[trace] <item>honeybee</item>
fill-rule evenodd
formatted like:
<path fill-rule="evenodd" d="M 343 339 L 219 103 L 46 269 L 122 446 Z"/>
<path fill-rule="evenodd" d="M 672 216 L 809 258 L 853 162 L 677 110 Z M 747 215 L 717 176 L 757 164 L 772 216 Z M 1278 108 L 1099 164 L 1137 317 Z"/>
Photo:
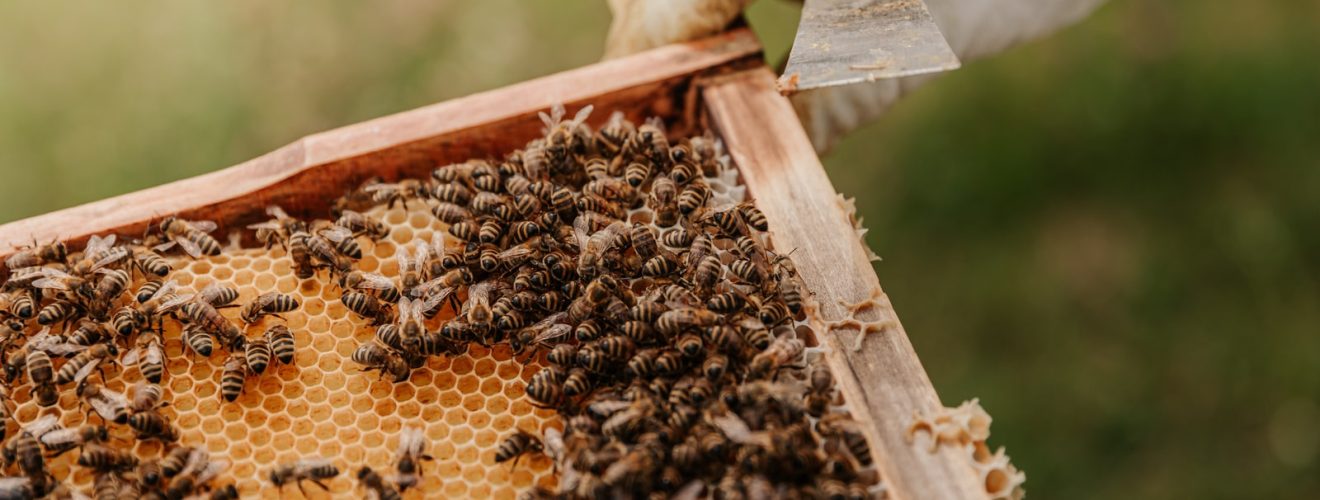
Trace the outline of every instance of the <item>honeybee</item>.
<path fill-rule="evenodd" d="M 339 475 L 339 469 L 332 463 L 330 459 L 317 457 L 299 460 L 291 463 L 281 464 L 269 472 L 269 480 L 280 489 L 286 484 L 291 482 L 296 484 L 305 497 L 307 492 L 303 489 L 302 481 L 310 481 L 326 491 L 330 490 L 322 481 L 334 478 Z"/>
<path fill-rule="evenodd" d="M 378 500 L 398 500 L 402 498 L 401 492 L 383 478 L 383 477 L 367 466 L 362 466 L 358 471 L 357 476 L 358 480 L 366 489 L 373 493 Z"/>
<path fill-rule="evenodd" d="M 186 462 L 182 469 L 172 477 L 169 486 L 165 491 L 164 497 L 168 499 L 173 498 L 183 498 L 196 493 L 229 465 L 223 461 L 215 461 L 211 460 L 208 452 L 201 449 L 191 449 Z"/>
<path fill-rule="evenodd" d="M 353 291 L 344 294 L 341 298 L 342 304 L 350 310 L 364 318 L 371 319 L 373 325 L 377 325 L 388 323 L 393 317 L 393 313 L 381 300 L 374 296 L 359 292 Z"/>
<path fill-rule="evenodd" d="M 132 258 L 135 267 L 145 275 L 152 275 L 163 278 L 168 275 L 172 270 L 171 264 L 163 257 L 155 251 L 149 248 L 135 244 L 127 247 Z"/>
<path fill-rule="evenodd" d="M 175 300 L 180 300 L 184 301 L 181 311 L 189 321 L 195 323 L 202 329 L 219 337 L 224 345 L 229 345 L 237 341 L 242 335 L 241 331 L 227 318 L 220 314 L 216 308 L 206 301 L 200 300 L 193 300 L 186 296 Z"/>
<path fill-rule="evenodd" d="M 581 249 L 577 267 L 579 272 L 584 276 L 594 276 L 596 272 L 596 267 L 601 257 L 628 228 L 627 224 L 617 220 L 611 223 L 602 230 L 591 233 L 592 218 L 584 214 L 574 220 L 574 229 L 579 247 Z"/>
<path fill-rule="evenodd" d="M 419 197 L 423 191 L 423 187 L 420 181 L 416 179 L 405 179 L 397 183 L 386 183 L 380 182 L 364 186 L 361 190 L 371 195 L 374 203 L 379 204 L 386 203 L 388 208 L 393 208 L 396 202 L 401 204 L 407 210 L 407 200 Z"/>
<path fill-rule="evenodd" d="M 113 344 L 101 343 L 85 348 L 62 365 L 56 376 L 56 384 L 61 385 L 73 382 L 80 382 L 99 366 L 102 361 L 109 360 L 118 354 L 118 349 Z"/>
<path fill-rule="evenodd" d="M 529 453 L 540 453 L 542 450 L 542 444 L 540 440 L 528 432 L 519 429 L 513 434 L 507 437 L 501 442 L 496 451 L 495 458 L 495 463 L 502 463 L 508 461 L 513 460 L 512 467 L 516 467 L 517 460 L 524 454 Z"/>
<path fill-rule="evenodd" d="M 98 425 L 85 425 L 79 427 L 53 430 L 40 435 L 39 440 L 46 449 L 50 457 L 55 457 L 75 448 L 91 443 L 102 443 L 107 441 L 109 437 L 107 427 Z M 46 416 L 57 418 L 53 413 Z"/>
<path fill-rule="evenodd" d="M 167 241 L 152 248 L 157 251 L 165 251 L 177 245 L 193 258 L 199 258 L 205 255 L 215 256 L 220 254 L 221 248 L 220 244 L 208 234 L 218 228 L 217 224 L 211 221 L 188 221 L 172 216 L 167 216 L 157 226 L 157 230 Z"/>
<path fill-rule="evenodd" d="M 313 233 L 314 237 L 321 237 L 330 243 L 339 254 L 353 260 L 362 259 L 362 249 L 349 228 L 341 226 L 335 226 L 324 220 L 318 220 Z M 331 261 L 337 261 L 332 258 Z"/>
<path fill-rule="evenodd" d="M 135 432 L 138 440 L 146 440 L 153 439 L 168 443 L 178 440 L 178 431 L 165 417 L 155 410 L 133 412 L 128 419 L 128 424 Z"/>
<path fill-rule="evenodd" d="M 127 423 L 129 412 L 130 402 L 123 394 L 101 385 L 84 381 L 77 386 L 76 392 L 81 401 L 91 407 L 93 411 L 105 421 L 121 424 Z"/>
<path fill-rule="evenodd" d="M 864 435 L 856 422 L 847 413 L 828 413 L 817 421 L 816 429 L 819 434 L 827 439 L 836 439 L 842 442 L 849 452 L 858 463 L 865 467 L 870 466 L 873 462 L 869 447 Z"/>
<path fill-rule="evenodd" d="M 382 222 L 370 216 L 351 210 L 343 210 L 334 224 L 351 230 L 355 234 L 365 235 L 373 241 L 377 241 L 388 236 L 390 231 L 388 226 Z"/>
<path fill-rule="evenodd" d="M 69 293 L 86 301 L 93 301 L 99 298 L 94 281 L 70 274 L 60 269 L 52 267 L 43 267 L 17 271 L 10 279 L 11 282 L 23 282 L 30 281 L 33 287 L 45 290 L 56 290 Z M 24 311 L 26 316 L 14 315 L 25 318 L 31 318 L 33 313 Z M 98 271 L 111 272 L 107 268 Z M 11 303 L 11 312 L 16 312 L 13 308 Z"/>
<path fill-rule="evenodd" d="M 406 427 L 401 432 L 395 458 L 395 467 L 399 475 L 405 477 L 412 476 L 420 479 L 421 471 L 421 460 L 430 461 L 434 458 L 425 452 L 426 443 L 423 429 L 416 427 Z M 405 492 L 408 487 L 401 485 L 400 490 Z"/>
<path fill-rule="evenodd" d="M 627 119 L 621 111 L 614 111 L 606 122 L 595 134 L 594 141 L 598 150 L 610 156 L 614 156 L 621 152 L 636 131 L 635 125 Z"/>
<path fill-rule="evenodd" d="M 397 320 L 402 344 L 407 351 L 415 352 L 420 344 L 422 337 L 426 332 L 423 316 L 424 311 L 430 310 L 445 298 L 440 296 L 433 296 L 428 298 L 414 300 L 407 297 L 400 298 Z"/>
<path fill-rule="evenodd" d="M 112 234 L 107 236 L 94 235 L 90 237 L 81 255 L 74 260 L 70 270 L 74 274 L 80 276 L 86 276 L 97 270 L 115 263 L 124 259 L 130 255 L 130 250 L 126 247 L 115 247 L 116 235 Z"/>
<path fill-rule="evenodd" d="M 325 267 L 329 269 L 332 276 L 345 274 L 353 270 L 353 256 L 344 254 L 355 250 L 360 258 L 360 249 L 351 238 L 351 234 L 348 230 L 336 227 L 320 230 L 306 234 L 303 238 L 311 255 L 322 263 L 320 267 Z M 335 240 L 348 247 L 341 250 L 340 246 L 335 244 Z M 341 235 L 343 239 L 338 239 Z"/>
<path fill-rule="evenodd" d="M 363 366 L 365 370 L 379 370 L 382 376 L 387 373 L 392 376 L 395 382 L 400 382 L 408 379 L 411 373 L 411 367 L 407 360 L 401 355 L 391 351 L 373 342 L 360 345 L 354 352 L 351 357 L 353 361 Z"/>
<path fill-rule="evenodd" d="M 464 316 L 468 324 L 480 334 L 484 334 L 491 326 L 493 318 L 490 306 L 490 295 L 497 285 L 490 281 L 484 281 L 473 285 L 468 288 L 468 300 L 464 303 L 460 314 Z"/>
<path fill-rule="evenodd" d="M 65 299 L 57 299 L 39 310 L 36 317 L 38 324 L 44 326 L 51 325 L 65 321 L 80 313 L 80 306 L 77 301 Z M 17 312 L 23 312 L 30 315 L 30 309 L 24 310 L 20 308 Z M 0 298 L 0 302 L 4 302 L 5 298 Z"/>
<path fill-rule="evenodd" d="M 93 444 L 84 447 L 77 461 L 78 465 L 94 469 L 100 472 L 111 472 L 131 470 L 138 465 L 138 459 L 132 454 L 100 445 Z"/>
<path fill-rule="evenodd" d="M 144 412 L 154 410 L 163 404 L 162 399 L 163 395 L 162 390 L 159 385 L 140 381 L 133 386 L 132 398 L 129 409 L 134 412 Z"/>
<path fill-rule="evenodd" d="M 5 267 L 12 271 L 18 269 L 65 261 L 68 254 L 66 245 L 58 240 L 45 244 L 35 244 L 31 247 L 22 249 L 5 259 Z"/>
<path fill-rule="evenodd" d="M 16 291 L 0 293 L 0 310 L 13 316 L 24 320 L 32 318 L 37 313 L 36 302 L 29 292 Z M 11 277 L 10 283 L 14 283 L 14 278 Z M 15 330 L 22 330 L 21 326 Z M 39 274 L 32 274 L 35 277 Z"/>
<path fill-rule="evenodd" d="M 355 270 L 341 276 L 340 283 L 342 289 L 349 290 L 355 290 L 373 294 L 380 299 L 387 302 L 397 302 L 400 296 L 400 292 L 393 279 L 377 273 Z"/>
<path fill-rule="evenodd" d="M 125 365 L 136 364 L 144 378 L 154 384 L 158 384 L 161 380 L 164 370 L 164 353 L 160 333 L 154 330 L 145 330 L 137 336 L 135 347 L 127 352 L 122 361 Z"/>
<path fill-rule="evenodd" d="M 804 399 L 804 405 L 809 415 L 818 418 L 822 417 L 827 410 L 833 399 L 834 381 L 830 370 L 821 363 L 817 363 L 812 366 L 808 378 L 809 384 L 807 393 Z"/>
<path fill-rule="evenodd" d="M 663 334 L 671 337 L 689 328 L 711 326 L 720 320 L 720 315 L 706 309 L 691 307 L 679 307 L 665 312 L 656 320 L 655 327 Z"/>
<path fill-rule="evenodd" d="M 755 356 L 750 363 L 748 369 L 748 376 L 752 378 L 759 378 L 769 375 L 775 371 L 790 364 L 801 356 L 805 345 L 800 339 L 777 338 L 765 350 Z"/>
<path fill-rule="evenodd" d="M 15 476 L 13 477 L 0 477 L 0 498 L 19 500 L 37 498 L 32 479 L 21 476 Z"/>
<path fill-rule="evenodd" d="M 677 223 L 679 214 L 676 205 L 676 199 L 678 195 L 678 187 L 671 178 L 664 176 L 658 176 L 652 183 L 651 193 L 647 201 L 648 206 L 656 212 L 656 224 L 662 227 L 670 227 Z"/>
<path fill-rule="evenodd" d="M 660 164 L 669 158 L 669 144 L 663 123 L 659 118 L 651 117 L 638 127 L 627 149 L 637 154 L 646 157 L 653 163 Z"/>
<path fill-rule="evenodd" d="M 192 351 L 201 356 L 205 357 L 209 357 L 213 351 L 213 337 L 198 325 L 190 323 L 183 326 L 181 336 L 183 341 Z"/>
<path fill-rule="evenodd" d="M 289 364 L 293 362 L 296 352 L 296 345 L 294 336 L 286 326 L 282 325 L 274 325 L 267 329 L 264 335 L 266 340 L 269 344 L 276 359 L 283 364 Z"/>
<path fill-rule="evenodd" d="M 267 292 L 255 298 L 241 310 L 240 318 L 247 324 L 255 323 L 266 315 L 274 315 L 279 318 L 278 313 L 289 312 L 299 307 L 300 303 L 295 297 L 277 292 Z"/>
<path fill-rule="evenodd" d="M 676 201 L 676 206 L 679 212 L 686 216 L 691 214 L 700 208 L 705 206 L 711 195 L 710 188 L 703 182 L 698 181 L 687 185 L 679 194 Z"/>
<path fill-rule="evenodd" d="M 271 351 L 269 341 L 263 336 L 249 339 L 245 342 L 246 346 L 244 353 L 245 360 L 248 368 L 251 373 L 258 375 L 264 372 L 269 363 L 271 356 Z"/>
<path fill-rule="evenodd" d="M 221 380 L 221 389 L 220 394 L 225 401 L 232 402 L 236 400 L 242 392 L 246 376 L 247 363 L 245 357 L 245 353 L 238 349 L 236 344 L 235 349 L 229 353 L 224 362 Z"/>
<path fill-rule="evenodd" d="M 528 346 L 545 345 L 566 337 L 574 328 L 562 322 L 566 320 L 567 314 L 562 312 L 549 315 L 530 326 L 521 330 L 512 340 L 514 352 L 520 352 Z"/>

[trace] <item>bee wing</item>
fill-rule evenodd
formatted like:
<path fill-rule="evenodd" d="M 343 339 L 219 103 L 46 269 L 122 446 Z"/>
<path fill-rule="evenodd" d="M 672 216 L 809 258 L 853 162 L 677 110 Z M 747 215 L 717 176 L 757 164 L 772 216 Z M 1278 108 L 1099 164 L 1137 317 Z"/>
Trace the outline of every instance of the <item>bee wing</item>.
<path fill-rule="evenodd" d="M 280 206 L 276 205 L 269 205 L 266 210 L 267 215 L 271 216 L 277 219 L 285 219 L 290 217 Z"/>
<path fill-rule="evenodd" d="M 152 250 L 158 252 L 163 252 L 167 251 L 172 248 L 177 244 L 175 240 L 171 240 L 154 246 L 153 245 Z"/>
<path fill-rule="evenodd" d="M 196 244 L 182 236 L 175 236 L 172 241 L 176 243 L 190 256 L 194 258 L 199 258 L 204 255 L 202 249 Z"/>
<path fill-rule="evenodd" d="M 413 262 L 409 250 L 403 245 L 396 246 L 395 254 L 395 258 L 399 268 L 399 272 L 402 273 L 413 268 Z"/>
<path fill-rule="evenodd" d="M 396 455 L 400 457 L 408 456 L 419 457 L 424 454 L 424 449 L 425 445 L 424 438 L 424 434 L 421 428 L 415 427 L 410 427 L 403 429 L 400 435 L 398 447 Z"/>
<path fill-rule="evenodd" d="M 372 192 L 388 190 L 393 190 L 398 189 L 399 185 L 396 183 L 375 183 L 362 187 L 363 192 Z"/>
<path fill-rule="evenodd" d="M 260 295 L 252 300 L 249 307 L 257 309 L 264 309 L 277 300 L 280 295 L 276 292 L 268 292 Z"/>
<path fill-rule="evenodd" d="M 432 310 L 451 295 L 454 291 L 454 287 L 447 287 L 435 293 L 424 296 L 424 298 L 413 302 L 414 308 L 412 312 L 417 316 L 412 318 L 421 321 L 420 316 L 424 313 Z"/>
<path fill-rule="evenodd" d="M 98 358 L 90 361 L 76 372 L 73 379 L 74 382 L 80 382 L 87 378 L 99 365 L 102 359 Z"/>
<path fill-rule="evenodd" d="M 552 341 L 567 336 L 572 330 L 572 326 L 565 324 L 557 324 L 538 332 L 534 338 L 533 342 L 538 343 L 542 343 Z"/>
<path fill-rule="evenodd" d="M 49 268 L 34 266 L 32 267 L 28 267 L 15 269 L 11 272 L 10 283 L 18 283 L 30 281 L 45 276 L 45 269 Z"/>
<path fill-rule="evenodd" d="M 222 472 L 229 467 L 229 462 L 222 460 L 214 460 L 207 463 L 198 471 L 196 484 L 204 484 L 210 481 L 216 477 Z"/>
<path fill-rule="evenodd" d="M 84 250 L 84 255 L 93 255 L 95 254 L 113 247 L 116 240 L 116 234 L 111 234 L 105 237 L 102 237 L 98 235 L 94 235 L 89 238 Z"/>
<path fill-rule="evenodd" d="M 214 301 L 220 296 L 223 291 L 223 287 L 219 283 L 213 282 L 202 289 L 197 295 L 198 300 L 214 304 Z"/>
<path fill-rule="evenodd" d="M 93 264 L 92 268 L 98 270 L 123 259 L 129 256 L 130 253 L 121 249 L 121 251 L 112 252 L 103 257 Z"/>
<path fill-rule="evenodd" d="M 80 434 L 80 429 L 76 428 L 68 428 L 66 429 L 54 429 L 40 435 L 39 440 L 44 446 L 51 447 L 65 444 L 76 441 Z M 56 417 L 53 414 L 47 416 Z"/>
<path fill-rule="evenodd" d="M 353 234 L 351 230 L 342 226 L 331 226 L 321 229 L 319 232 L 320 235 L 337 244 L 347 239 L 352 238 Z"/>
<path fill-rule="evenodd" d="M 171 293 L 178 288 L 177 282 L 171 281 L 166 281 L 153 293 L 150 299 L 154 299 L 161 298 Z"/>
<path fill-rule="evenodd" d="M 406 297 L 401 297 L 397 305 L 398 307 L 398 318 L 402 321 L 412 318 L 412 313 L 414 306 L 412 298 Z"/>
<path fill-rule="evenodd" d="M 590 218 L 585 214 L 580 214 L 574 221 L 573 227 L 574 233 L 578 243 L 579 248 L 585 251 L 590 234 Z"/>
<path fill-rule="evenodd" d="M 589 404 L 589 411 L 594 414 L 601 415 L 612 415 L 631 406 L 631 402 L 620 400 L 604 400 Z"/>
<path fill-rule="evenodd" d="M 555 428 L 549 427 L 543 433 L 542 441 L 545 452 L 555 463 L 562 463 L 566 455 L 565 444 L 562 437 L 562 432 Z"/>
<path fill-rule="evenodd" d="M 505 261 L 519 259 L 534 253 L 534 250 L 529 247 L 520 245 L 501 252 L 497 256 L 501 261 Z"/>
<path fill-rule="evenodd" d="M 723 434 L 731 440 L 740 444 L 757 445 L 763 444 L 767 446 L 770 444 L 767 435 L 763 432 L 752 432 L 746 422 L 736 415 L 730 413 L 710 418 L 711 422 L 724 433 Z"/>
<path fill-rule="evenodd" d="M 297 470 L 305 474 L 306 471 L 327 466 L 333 465 L 332 460 L 324 457 L 315 457 L 313 458 L 308 458 L 300 460 L 296 463 Z"/>
<path fill-rule="evenodd" d="M 438 256 L 443 255 L 446 249 L 446 233 L 442 231 L 436 231 L 432 233 L 430 242 L 432 254 Z"/>
<path fill-rule="evenodd" d="M 218 227 L 216 222 L 208 220 L 196 220 L 194 221 L 187 221 L 188 223 L 193 229 L 208 233 L 215 231 Z"/>
<path fill-rule="evenodd" d="M 366 272 L 360 273 L 363 279 L 358 285 L 359 289 L 388 290 L 394 288 L 395 285 L 392 279 L 381 274 Z"/>
<path fill-rule="evenodd" d="M 415 252 L 413 256 L 412 266 L 419 267 L 429 260 L 430 260 L 430 246 L 425 242 L 421 241 L 417 241 L 415 247 Z"/>
<path fill-rule="evenodd" d="M 580 125 L 586 121 L 589 117 L 594 109 L 593 105 L 588 104 L 588 105 L 580 109 L 576 114 L 572 122 L 573 126 L 576 127 Z"/>
<path fill-rule="evenodd" d="M 164 312 L 172 310 L 192 300 L 195 295 L 189 294 L 181 294 L 162 302 L 157 308 L 158 312 Z"/>
<path fill-rule="evenodd" d="M 277 221 L 269 221 L 261 223 L 253 224 L 246 226 L 249 229 L 257 230 L 258 229 L 279 230 L 283 228 L 282 224 Z"/>
<path fill-rule="evenodd" d="M 59 428 L 59 422 L 60 416 L 51 412 L 26 425 L 22 426 L 23 430 L 34 436 L 39 438 Z"/>
<path fill-rule="evenodd" d="M 125 353 L 121 361 L 125 365 L 135 364 L 142 356 L 144 349 L 141 347 L 134 347 Z"/>
<path fill-rule="evenodd" d="M 0 477 L 0 496 L 7 498 L 26 498 L 32 495 L 31 486 L 31 479 L 21 476 L 14 477 Z"/>
<path fill-rule="evenodd" d="M 122 409 L 127 408 L 129 403 L 126 397 L 121 393 L 116 392 L 105 387 L 100 387 L 100 397 L 88 398 L 87 402 L 92 407 L 94 411 L 106 421 L 110 421 L 116 419 L 116 413 Z"/>
<path fill-rule="evenodd" d="M 694 480 L 689 482 L 677 491 L 671 498 L 671 500 L 697 500 L 701 498 L 701 494 L 704 488 L 704 481 L 700 480 Z"/>

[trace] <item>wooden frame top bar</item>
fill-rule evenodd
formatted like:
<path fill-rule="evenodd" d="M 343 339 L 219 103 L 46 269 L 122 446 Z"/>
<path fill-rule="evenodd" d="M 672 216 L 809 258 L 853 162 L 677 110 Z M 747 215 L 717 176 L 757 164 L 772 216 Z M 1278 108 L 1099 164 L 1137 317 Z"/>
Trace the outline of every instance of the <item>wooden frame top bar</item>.
<path fill-rule="evenodd" d="M 598 109 L 626 111 L 632 119 L 651 114 L 673 119 L 683 106 L 681 94 L 694 75 L 755 59 L 762 49 L 753 32 L 743 28 L 703 40 L 667 46 L 627 57 L 588 66 L 308 136 L 269 153 L 230 168 L 6 224 L 0 227 L 0 259 L 35 240 L 44 242 L 59 239 L 79 247 L 90 235 L 108 232 L 140 235 L 151 221 L 176 212 L 189 219 L 207 219 L 234 224 L 251 222 L 266 204 L 279 204 L 295 215 L 311 215 L 323 210 L 329 200 L 373 174 L 390 179 L 408 175 L 423 175 L 439 162 L 485 156 L 513 148 L 516 139 L 527 140 L 540 130 L 535 114 L 555 104 L 593 103 Z M 602 122 L 609 115 L 601 111 L 591 119 Z M 304 185 L 290 186 L 290 182 L 298 179 Z M 306 183 L 327 187 L 321 190 Z"/>

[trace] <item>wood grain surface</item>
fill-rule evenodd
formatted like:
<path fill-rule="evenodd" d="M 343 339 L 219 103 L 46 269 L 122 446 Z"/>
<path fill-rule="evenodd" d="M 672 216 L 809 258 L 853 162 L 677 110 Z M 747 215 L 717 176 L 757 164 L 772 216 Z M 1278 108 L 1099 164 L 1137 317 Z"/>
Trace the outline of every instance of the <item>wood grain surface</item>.
<path fill-rule="evenodd" d="M 140 236 L 150 223 L 170 214 L 219 222 L 222 232 L 263 219 L 265 206 L 276 203 L 295 216 L 325 216 L 329 202 L 373 175 L 392 180 L 407 176 L 424 176 L 436 166 L 471 158 L 497 157 L 539 135 L 541 123 L 535 114 L 561 102 L 573 113 L 578 107 L 593 103 L 599 111 L 592 116 L 592 124 L 603 123 L 614 109 L 624 112 L 637 122 L 648 116 L 664 117 L 678 134 L 694 126 L 695 91 L 689 84 L 695 75 L 759 63 L 760 43 L 746 28 L 691 43 L 671 45 L 621 59 L 617 59 L 304 137 L 282 148 L 233 167 L 152 188 L 14 222 L 0 226 L 0 259 L 35 241 L 63 240 L 78 249 L 90 235 L 110 232 Z"/>
<path fill-rule="evenodd" d="M 794 251 L 790 257 L 818 304 L 817 318 L 823 323 L 835 323 L 839 328 L 816 328 L 817 340 L 827 347 L 827 360 L 856 419 L 864 426 L 876 461 L 891 497 L 906 499 L 986 498 L 987 494 L 976 478 L 969 454 L 946 446 L 934 453 L 908 443 L 905 433 L 916 411 L 927 415 L 940 408 L 940 401 L 879 282 L 848 216 L 788 101 L 777 92 L 774 74 L 763 68 L 711 79 L 704 90 L 705 104 L 718 134 L 724 139 L 751 195 L 768 219 L 773 246 L 780 253 Z M 860 329 L 872 329 L 857 352 L 852 347 Z"/>

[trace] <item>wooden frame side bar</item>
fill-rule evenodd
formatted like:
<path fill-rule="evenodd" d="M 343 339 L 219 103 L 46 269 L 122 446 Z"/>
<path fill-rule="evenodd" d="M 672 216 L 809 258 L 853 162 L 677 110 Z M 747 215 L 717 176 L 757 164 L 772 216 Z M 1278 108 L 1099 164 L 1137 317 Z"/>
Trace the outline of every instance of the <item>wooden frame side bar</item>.
<path fill-rule="evenodd" d="M 799 249 L 790 257 L 818 304 L 817 340 L 827 349 L 826 358 L 858 423 L 862 426 L 890 495 L 905 499 L 986 498 L 986 494 L 974 472 L 970 456 L 956 447 L 942 447 L 933 453 L 906 441 L 906 431 L 916 413 L 929 414 L 940 408 L 939 399 L 872 268 L 865 251 L 789 101 L 776 91 L 774 74 L 762 68 L 709 79 L 703 92 L 708 113 L 743 176 L 743 181 L 768 219 L 773 246 L 781 253 Z M 855 352 L 851 346 L 867 327 L 879 330 L 865 335 L 861 350 Z M 849 307 L 873 299 L 873 306 Z"/>
<path fill-rule="evenodd" d="M 682 114 L 691 108 L 690 82 L 695 75 L 737 66 L 737 62 L 756 60 L 762 48 L 752 31 L 743 28 L 696 42 L 666 46 L 628 57 L 617 59 L 304 137 L 275 151 L 230 168 L 0 226 L 0 259 L 35 241 L 46 242 L 59 239 L 79 248 L 90 235 L 111 232 L 129 235 L 141 234 L 151 222 L 169 214 L 219 222 L 222 231 L 260 219 L 265 205 L 278 204 L 295 216 L 323 216 L 331 200 L 374 174 L 391 180 L 406 176 L 424 176 L 435 166 L 471 158 L 490 157 L 520 146 L 541 132 L 536 113 L 560 102 L 569 108 L 570 116 L 576 107 L 590 103 L 602 110 L 620 110 L 635 120 L 654 115 L 677 121 L 677 131 L 692 126 Z M 609 114 L 603 111 L 593 114 L 592 123 L 604 122 Z"/>

